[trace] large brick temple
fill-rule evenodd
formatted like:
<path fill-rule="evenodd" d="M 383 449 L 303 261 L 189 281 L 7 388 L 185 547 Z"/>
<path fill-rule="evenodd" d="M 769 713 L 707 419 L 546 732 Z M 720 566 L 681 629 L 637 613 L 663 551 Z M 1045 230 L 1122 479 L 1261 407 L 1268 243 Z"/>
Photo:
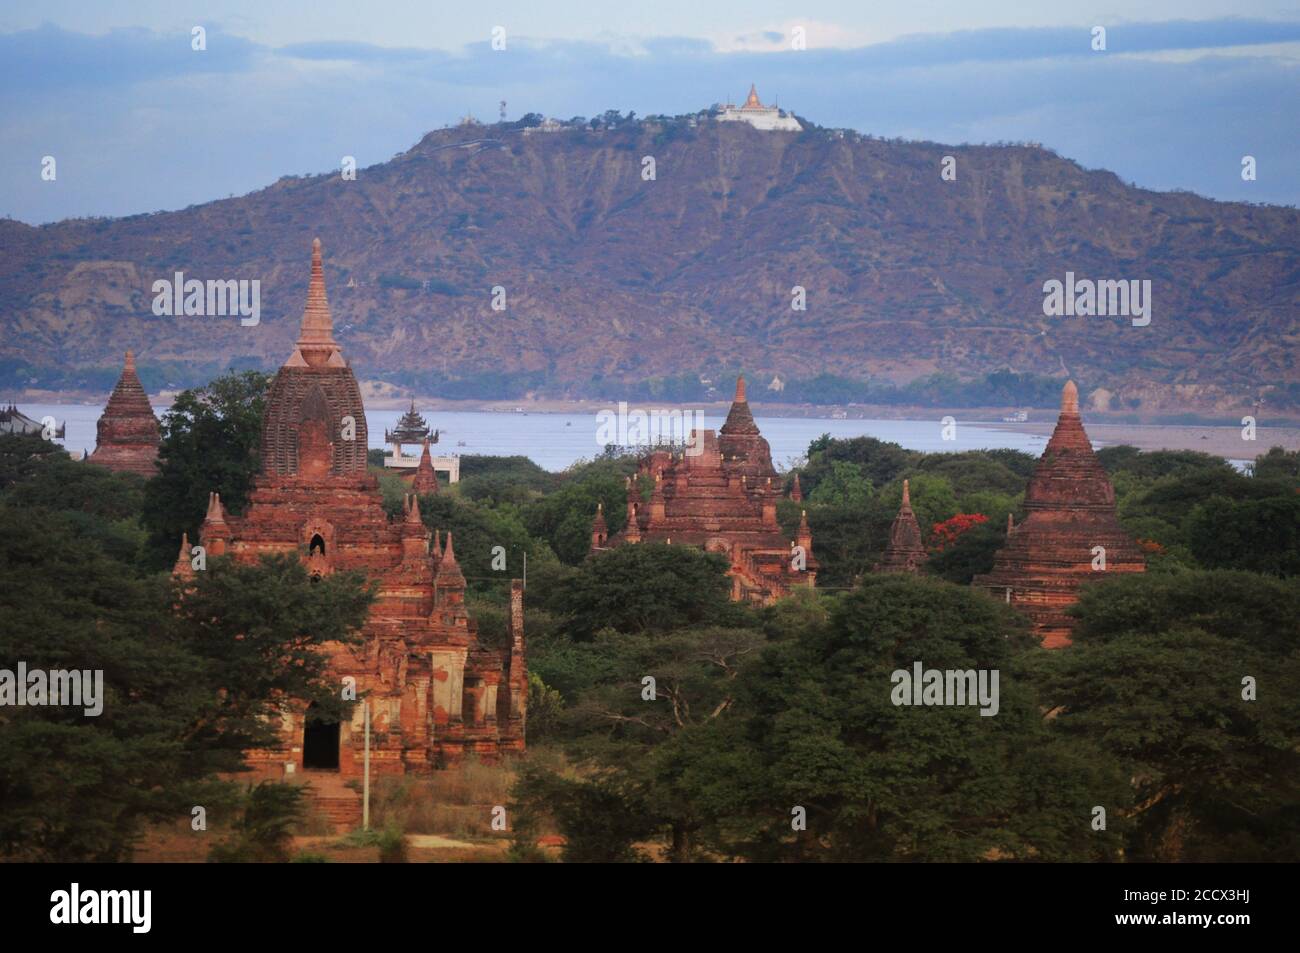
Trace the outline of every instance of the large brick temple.
<path fill-rule="evenodd" d="M 219 497 L 213 493 L 200 536 L 209 558 L 227 554 L 247 563 L 272 553 L 297 553 L 313 576 L 357 569 L 378 583 L 378 595 L 357 645 L 326 644 L 334 677 L 354 676 L 358 697 L 367 692 L 372 712 L 371 765 L 377 774 L 419 773 L 457 762 L 468 752 L 490 762 L 504 752 L 523 751 L 527 686 L 524 651 L 522 583 L 512 583 L 509 634 L 503 646 L 485 644 L 465 605 L 466 581 L 456 559 L 452 534 L 429 533 L 421 520 L 417 495 L 407 495 L 401 517 L 391 522 L 384 510 L 376 477 L 367 472 L 367 423 L 358 384 L 335 339 L 324 283 L 320 242 L 314 241 L 309 289 L 298 342 L 272 383 L 265 410 L 261 448 L 262 468 L 241 518 L 226 513 Z M 363 709 L 358 704 L 349 722 L 330 725 L 308 717 L 301 703 L 285 709 L 279 748 L 249 753 L 252 766 L 282 770 L 335 769 L 347 777 L 362 771 Z M 176 571 L 189 571 L 188 554 L 183 547 Z"/>
<path fill-rule="evenodd" d="M 1111 573 L 1143 572 L 1146 565 L 1141 551 L 1117 519 L 1113 487 L 1082 426 L 1076 385 L 1070 380 L 1064 386 L 1059 420 L 1027 487 L 1025 501 L 1026 518 L 1011 530 L 989 573 L 974 577 L 973 584 L 1012 604 L 1028 616 L 1046 648 L 1068 646 L 1075 621 L 1064 610 L 1077 601 L 1080 586 Z"/>
<path fill-rule="evenodd" d="M 654 481 L 649 503 L 643 505 L 638 478 L 628 479 L 628 523 L 620 533 L 606 537 L 603 514 L 598 514 L 593 529 L 593 552 L 625 544 L 650 541 L 696 546 L 728 556 L 733 600 L 768 604 L 800 587 L 814 587 L 817 567 L 812 551 L 812 540 L 805 516 L 794 540 L 787 539 L 778 524 L 776 510 L 783 484 L 772 463 L 770 447 L 759 431 L 748 406 L 744 378 L 740 377 L 728 416 L 720 431 L 704 430 L 691 436 L 687 450 L 656 450 L 641 459 L 638 472 Z M 801 558 L 796 558 L 796 546 L 801 547 Z"/>
<path fill-rule="evenodd" d="M 95 451 L 88 457 L 89 462 L 117 472 L 131 472 L 147 478 L 155 475 L 160 439 L 159 423 L 137 374 L 133 352 L 127 350 L 123 371 L 97 423 L 97 443 Z"/>

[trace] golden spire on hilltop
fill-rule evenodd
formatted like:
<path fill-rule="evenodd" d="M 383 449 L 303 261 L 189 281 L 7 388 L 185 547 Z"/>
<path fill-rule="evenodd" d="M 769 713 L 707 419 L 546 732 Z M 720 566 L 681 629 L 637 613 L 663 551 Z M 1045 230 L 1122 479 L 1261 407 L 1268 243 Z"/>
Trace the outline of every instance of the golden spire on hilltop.
<path fill-rule="evenodd" d="M 756 91 L 756 85 L 751 82 L 751 89 L 745 102 L 743 108 L 763 108 Z"/>

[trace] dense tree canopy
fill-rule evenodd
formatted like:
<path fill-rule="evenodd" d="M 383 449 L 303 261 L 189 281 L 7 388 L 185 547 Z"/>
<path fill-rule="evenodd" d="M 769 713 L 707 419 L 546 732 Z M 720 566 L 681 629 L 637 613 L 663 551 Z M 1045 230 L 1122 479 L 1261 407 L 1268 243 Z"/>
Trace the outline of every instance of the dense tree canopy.
<path fill-rule="evenodd" d="M 143 519 L 148 535 L 148 560 L 155 569 L 170 566 L 176 555 L 183 532 L 197 539 L 210 492 L 219 492 L 226 507 L 237 514 L 242 512 L 260 465 L 259 450 L 265 396 L 271 379 L 258 371 L 244 371 L 217 378 L 204 387 L 180 392 L 162 422 L 162 437 L 158 460 L 159 473 L 146 484 Z"/>

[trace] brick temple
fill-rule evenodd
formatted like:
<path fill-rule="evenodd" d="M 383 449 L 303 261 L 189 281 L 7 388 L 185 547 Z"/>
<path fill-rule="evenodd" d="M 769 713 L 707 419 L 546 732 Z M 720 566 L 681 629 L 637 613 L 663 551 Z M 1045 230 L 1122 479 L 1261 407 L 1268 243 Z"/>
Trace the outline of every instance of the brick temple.
<path fill-rule="evenodd" d="M 1071 380 L 1063 388 L 1061 411 L 1056 427 L 1029 482 L 1025 498 L 1026 519 L 1009 531 L 1007 542 L 996 555 L 992 572 L 974 577 L 973 585 L 987 589 L 1028 615 L 1045 648 L 1068 646 L 1075 621 L 1064 611 L 1077 601 L 1080 586 L 1109 574 L 1145 571 L 1144 555 L 1117 519 L 1113 486 L 1094 452 L 1080 419 L 1077 388 Z M 1096 546 L 1104 550 L 1104 569 L 1099 568 L 1100 558 Z"/>
<path fill-rule="evenodd" d="M 893 573 L 902 572 L 917 573 L 927 560 L 928 554 L 922 540 L 921 530 L 911 505 L 909 480 L 904 479 L 900 509 L 890 528 L 888 542 L 880 561 L 873 568 L 873 572 Z"/>
<path fill-rule="evenodd" d="M 512 583 L 509 632 L 504 646 L 485 644 L 465 604 L 466 581 L 456 559 L 452 534 L 430 533 L 421 520 L 417 495 L 405 497 L 401 518 L 389 521 L 375 477 L 368 472 L 366 418 L 358 384 L 334 338 L 318 239 L 313 246 L 309 292 L 296 346 L 270 386 L 264 417 L 261 451 L 262 467 L 242 518 L 227 514 L 218 496 L 213 493 L 200 538 L 210 558 L 226 554 L 250 563 L 265 554 L 296 552 L 314 578 L 345 570 L 359 570 L 379 586 L 359 645 L 325 644 L 334 677 L 354 676 L 358 693 L 368 693 L 372 711 L 371 768 L 377 774 L 419 773 L 458 762 L 468 753 L 487 761 L 523 750 L 527 684 L 524 651 L 522 582 Z M 349 722 L 328 725 L 307 717 L 301 703 L 285 709 L 279 748 L 249 753 L 250 764 L 290 773 L 306 769 L 336 770 L 346 777 L 362 773 L 363 709 L 357 705 Z M 189 571 L 189 555 L 183 547 L 176 571 Z"/>
<path fill-rule="evenodd" d="M 688 441 L 689 450 L 655 450 L 640 461 L 638 475 L 650 477 L 653 487 L 649 503 L 643 505 L 637 477 L 628 479 L 628 521 L 623 531 L 610 537 L 607 533 L 603 512 L 598 512 L 592 528 L 592 552 L 625 544 L 651 541 L 695 546 L 728 556 L 733 600 L 769 604 L 798 587 L 814 587 L 817 567 L 813 554 L 811 534 L 804 514 L 795 541 L 785 537 L 777 521 L 776 509 L 784 484 L 773 467 L 769 444 L 762 436 L 749 410 L 743 376 L 721 431 L 703 430 Z M 801 547 L 802 560 L 796 558 L 796 546 Z"/>
<path fill-rule="evenodd" d="M 90 462 L 114 471 L 134 473 L 147 478 L 155 475 L 160 439 L 159 423 L 137 374 L 133 352 L 128 350 L 125 355 L 124 369 L 97 424 L 97 443 L 95 451 L 87 458 Z"/>

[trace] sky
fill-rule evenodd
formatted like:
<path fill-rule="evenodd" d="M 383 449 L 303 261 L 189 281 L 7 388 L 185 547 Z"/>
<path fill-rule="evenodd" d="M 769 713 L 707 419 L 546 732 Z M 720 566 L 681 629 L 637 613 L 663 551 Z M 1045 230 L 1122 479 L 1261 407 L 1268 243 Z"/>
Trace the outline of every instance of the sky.
<path fill-rule="evenodd" d="M 1300 0 L 1149 0 L 1145 3 L 910 0 L 906 3 L 655 0 L 651 2 L 416 2 L 405 0 L 229 0 L 199 4 L 178 0 L 45 0 L 23 3 L 0 0 L 0 214 L 35 224 L 82 216 L 116 216 L 176 208 L 254 191 L 285 175 L 331 171 L 349 154 L 364 168 L 406 150 L 426 133 L 468 114 L 494 121 L 501 99 L 511 120 L 531 111 L 564 119 L 612 110 L 683 114 L 729 98 L 739 103 L 754 82 L 761 96 L 818 123 L 877 135 L 951 143 L 1036 141 L 1089 168 L 1106 168 L 1147 189 L 1184 189 L 1221 199 L 1300 205 Z M 1242 180 L 1242 157 L 1255 157 L 1256 180 Z M 1094 27 L 1105 27 L 1106 50 L 1093 50 Z M 56 159 L 54 181 L 41 177 L 45 156 Z M 193 50 L 194 28 L 203 27 L 206 49 Z M 503 31 L 505 50 L 492 49 L 493 28 Z"/>

